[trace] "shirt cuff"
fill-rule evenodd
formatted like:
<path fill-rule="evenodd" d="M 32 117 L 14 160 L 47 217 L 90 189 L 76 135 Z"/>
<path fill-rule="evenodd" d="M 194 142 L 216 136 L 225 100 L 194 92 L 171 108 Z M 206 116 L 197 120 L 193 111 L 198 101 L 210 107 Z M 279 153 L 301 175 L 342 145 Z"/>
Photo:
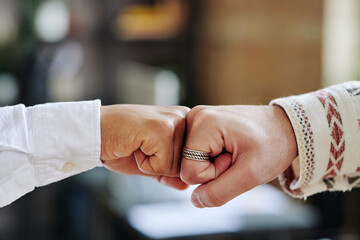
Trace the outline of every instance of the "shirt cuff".
<path fill-rule="evenodd" d="M 31 131 L 32 141 L 34 152 L 32 159 L 35 172 L 36 186 L 42 186 L 91 169 L 98 166 L 102 166 L 100 159 L 101 140 L 100 125 L 100 109 L 101 103 L 99 99 L 94 101 L 43 104 L 28 108 L 29 120 L 29 124 Z"/>
<path fill-rule="evenodd" d="M 279 176 L 280 183 L 285 191 L 293 197 L 304 198 L 313 194 L 324 191 L 347 190 L 351 188 L 348 182 L 349 178 L 345 177 L 352 173 L 358 163 L 352 159 L 358 158 L 355 153 L 358 151 L 356 146 L 359 142 L 358 133 L 359 132 L 357 120 L 353 105 L 347 89 L 348 83 L 306 94 L 277 99 L 269 104 L 281 106 L 287 114 L 293 127 L 296 137 L 299 155 L 288 169 Z"/>

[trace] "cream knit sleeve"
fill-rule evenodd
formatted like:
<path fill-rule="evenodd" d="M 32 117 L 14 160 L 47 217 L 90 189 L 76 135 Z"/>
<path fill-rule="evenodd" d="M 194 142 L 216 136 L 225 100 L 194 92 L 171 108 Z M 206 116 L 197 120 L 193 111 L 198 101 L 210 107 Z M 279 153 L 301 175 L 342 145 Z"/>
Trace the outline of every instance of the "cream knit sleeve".
<path fill-rule="evenodd" d="M 360 186 L 360 82 L 354 81 L 332 86 L 315 92 L 302 95 L 283 98 L 273 100 L 270 104 L 281 106 L 286 112 L 292 124 L 296 137 L 298 149 L 298 156 L 289 168 L 279 176 L 280 183 L 285 191 L 294 197 L 301 198 L 305 198 L 313 194 L 325 191 L 345 191 Z"/>

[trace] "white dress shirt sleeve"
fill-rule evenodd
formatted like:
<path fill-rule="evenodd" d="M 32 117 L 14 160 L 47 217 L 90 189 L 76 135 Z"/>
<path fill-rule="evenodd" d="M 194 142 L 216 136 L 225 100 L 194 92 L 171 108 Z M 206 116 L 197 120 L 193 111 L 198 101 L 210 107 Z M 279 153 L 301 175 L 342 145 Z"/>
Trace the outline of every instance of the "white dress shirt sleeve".
<path fill-rule="evenodd" d="M 100 147 L 101 143 L 100 122 L 100 100 L 94 101 L 44 104 L 26 108 L 24 105 L 19 105 L 0 108 L 0 207 L 6 206 L 15 200 L 39 186 L 43 186 L 93 168 L 97 166 L 102 166 L 100 159 Z"/>

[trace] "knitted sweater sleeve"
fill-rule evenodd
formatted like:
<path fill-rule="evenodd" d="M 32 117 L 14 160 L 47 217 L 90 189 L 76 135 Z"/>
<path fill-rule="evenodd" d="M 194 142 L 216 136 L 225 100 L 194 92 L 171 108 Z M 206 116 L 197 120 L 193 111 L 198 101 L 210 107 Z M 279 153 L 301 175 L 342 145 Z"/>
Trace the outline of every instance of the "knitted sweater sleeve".
<path fill-rule="evenodd" d="M 360 82 L 353 81 L 329 87 L 318 91 L 297 96 L 292 96 L 273 100 L 270 104 L 277 105 L 283 108 L 291 122 L 296 137 L 298 150 L 298 156 L 293 162 L 291 166 L 279 176 L 280 183 L 285 191 L 293 197 L 304 198 L 313 194 L 325 191 L 345 191 L 360 186 Z"/>

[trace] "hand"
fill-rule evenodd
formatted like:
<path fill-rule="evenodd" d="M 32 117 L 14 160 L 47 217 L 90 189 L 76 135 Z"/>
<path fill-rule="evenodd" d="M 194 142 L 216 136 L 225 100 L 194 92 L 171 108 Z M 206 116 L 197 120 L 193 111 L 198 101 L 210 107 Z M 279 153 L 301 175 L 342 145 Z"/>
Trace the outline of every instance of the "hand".
<path fill-rule="evenodd" d="M 296 139 L 291 125 L 285 112 L 279 106 L 198 106 L 191 110 L 187 117 L 187 133 L 186 148 L 208 152 L 214 161 L 206 161 L 202 162 L 183 158 L 181 166 L 181 179 L 188 184 L 203 184 L 194 190 L 191 198 L 194 205 L 198 208 L 220 206 L 239 195 L 261 184 L 268 183 L 289 167 L 292 161 L 297 155 Z"/>
<path fill-rule="evenodd" d="M 112 105 L 101 107 L 101 159 L 107 168 L 114 171 L 126 174 L 133 174 L 151 176 L 164 184 L 180 189 L 184 189 L 188 186 L 181 181 L 179 177 L 181 154 L 186 123 L 185 119 L 186 115 L 189 110 L 187 107 L 168 107 L 137 105 Z"/>

